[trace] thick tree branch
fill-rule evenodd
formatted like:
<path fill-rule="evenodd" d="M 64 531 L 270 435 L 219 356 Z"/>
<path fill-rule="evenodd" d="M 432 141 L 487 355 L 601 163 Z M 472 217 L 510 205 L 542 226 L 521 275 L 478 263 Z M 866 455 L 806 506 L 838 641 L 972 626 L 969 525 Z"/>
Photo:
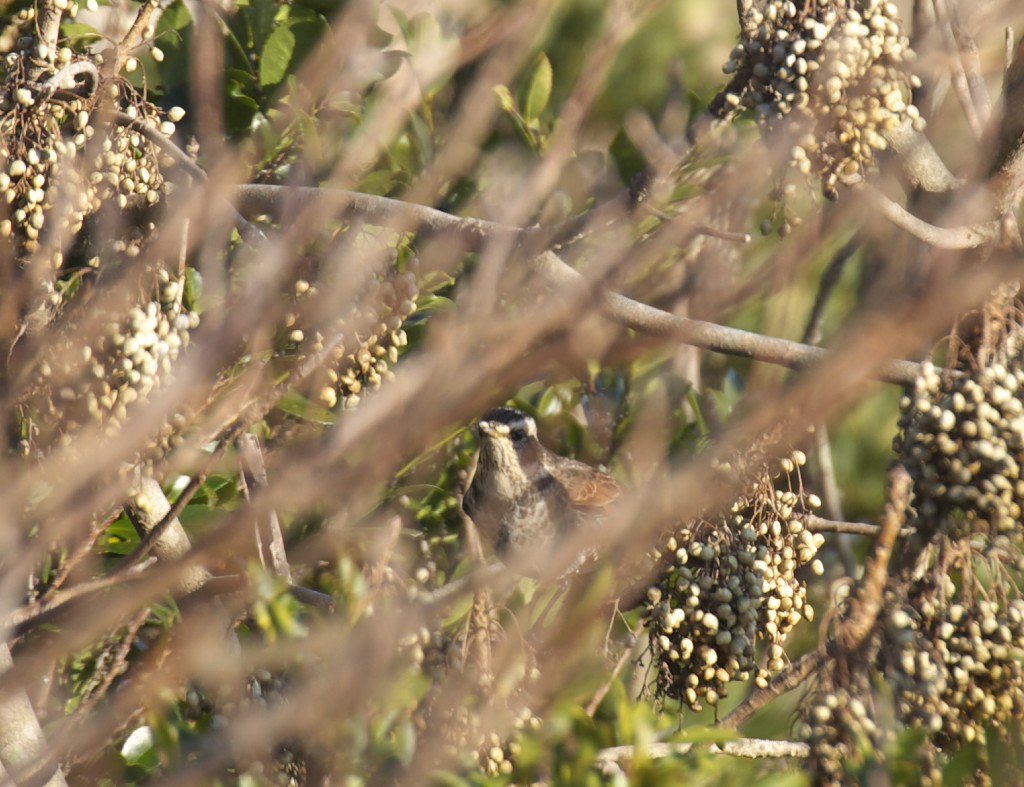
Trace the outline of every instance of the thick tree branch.
<path fill-rule="evenodd" d="M 915 130 L 910 120 L 906 120 L 902 124 L 891 130 L 882 133 L 892 149 L 896 153 L 901 168 L 911 186 L 930 192 L 944 192 L 951 191 L 962 185 L 962 181 L 952 174 L 926 136 L 922 133 Z"/>
<path fill-rule="evenodd" d="M 1017 204 L 1024 179 L 1024 39 L 1020 39 L 1006 71 L 1001 99 L 1001 113 L 990 173 L 996 195 L 998 209 L 1004 213 L 1011 213 Z"/>
<path fill-rule="evenodd" d="M 150 537 L 151 549 L 159 560 L 170 562 L 182 557 L 191 550 L 191 542 L 158 483 L 150 477 L 142 477 L 137 483 L 126 511 L 142 540 Z M 191 593 L 203 587 L 211 577 L 210 572 L 203 566 L 189 566 L 182 573 L 177 586 L 178 591 L 185 594 Z"/>
<path fill-rule="evenodd" d="M 0 776 L 5 784 L 10 782 L 4 776 L 9 776 L 19 784 L 36 784 L 48 787 L 66 787 L 64 776 L 56 765 L 50 763 L 45 756 L 48 747 L 43 732 L 31 703 L 24 690 L 12 692 L 0 701 Z M 0 675 L 11 669 L 14 664 L 8 645 L 0 642 Z"/>
<path fill-rule="evenodd" d="M 834 641 L 842 652 L 851 653 L 859 647 L 874 626 L 883 602 L 883 594 L 888 576 L 889 564 L 895 542 L 905 521 L 907 509 L 909 505 L 912 485 L 909 473 L 900 465 L 891 472 L 889 495 L 884 518 L 869 556 L 866 561 L 863 575 L 849 600 L 849 612 L 837 626 Z"/>
<path fill-rule="evenodd" d="M 63 12 L 53 0 L 45 0 L 37 4 L 38 21 L 37 26 L 37 40 L 35 56 L 32 60 L 28 74 L 30 81 L 38 81 L 43 75 L 51 69 L 55 59 L 60 28 L 60 24 Z"/>

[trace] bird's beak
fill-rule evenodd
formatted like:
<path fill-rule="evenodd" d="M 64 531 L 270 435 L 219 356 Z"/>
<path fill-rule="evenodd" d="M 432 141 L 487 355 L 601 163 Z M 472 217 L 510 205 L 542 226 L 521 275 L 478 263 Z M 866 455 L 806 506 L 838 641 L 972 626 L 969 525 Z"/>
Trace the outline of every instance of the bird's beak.
<path fill-rule="evenodd" d="M 477 424 L 477 433 L 482 436 L 493 437 L 497 435 L 494 425 L 489 421 L 479 421 Z"/>

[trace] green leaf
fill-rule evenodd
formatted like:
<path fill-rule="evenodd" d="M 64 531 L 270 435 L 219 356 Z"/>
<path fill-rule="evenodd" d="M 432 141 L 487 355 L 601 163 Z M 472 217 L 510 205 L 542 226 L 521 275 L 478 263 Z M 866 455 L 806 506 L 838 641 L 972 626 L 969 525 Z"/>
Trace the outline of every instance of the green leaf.
<path fill-rule="evenodd" d="M 161 12 L 159 21 L 156 28 L 158 36 L 165 31 L 174 30 L 181 30 L 192 24 L 192 17 L 186 5 L 180 0 L 176 0 Z"/>
<path fill-rule="evenodd" d="M 526 87 L 521 96 L 520 104 L 522 113 L 527 122 L 535 120 L 541 115 L 547 106 L 551 96 L 553 77 L 552 67 L 546 55 L 542 52 L 538 55 Z"/>
<path fill-rule="evenodd" d="M 642 154 L 628 137 L 624 130 L 620 130 L 613 139 L 609 152 L 617 170 L 623 181 L 629 183 L 634 176 L 645 168 L 646 163 Z"/>
<path fill-rule="evenodd" d="M 203 290 L 202 274 L 194 268 L 188 267 L 185 271 L 185 277 L 184 304 L 188 309 L 196 311 L 201 311 L 201 302 Z"/>
<path fill-rule="evenodd" d="M 275 30 L 275 18 L 279 5 L 273 0 L 251 0 L 249 14 L 254 50 L 261 51 Z"/>
<path fill-rule="evenodd" d="M 296 40 L 291 24 L 284 24 L 274 29 L 268 38 L 266 46 L 263 51 L 259 66 L 260 86 L 265 87 L 271 87 L 280 83 L 288 72 L 288 68 L 295 50 Z"/>
<path fill-rule="evenodd" d="M 417 314 L 424 316 L 436 312 L 448 312 L 456 309 L 454 301 L 449 298 L 440 295 L 432 294 L 420 296 L 417 306 Z"/>
<path fill-rule="evenodd" d="M 260 105 L 253 97 L 245 93 L 241 85 L 237 82 L 232 81 L 227 85 L 225 107 L 225 121 L 232 135 L 244 133 L 249 130 L 252 119 L 260 110 Z"/>
<path fill-rule="evenodd" d="M 284 412 L 304 420 L 325 424 L 333 424 L 335 420 L 330 411 L 311 402 L 300 394 L 296 392 L 288 392 L 278 401 L 277 407 Z"/>
<path fill-rule="evenodd" d="M 87 40 L 97 40 L 102 37 L 93 26 L 88 24 L 77 22 L 64 21 L 61 25 L 61 33 L 68 38 L 73 39 L 77 44 Z"/>
<path fill-rule="evenodd" d="M 399 182 L 396 173 L 390 170 L 384 169 L 371 172 L 359 182 L 358 189 L 360 192 L 382 196 L 387 195 Z"/>
<path fill-rule="evenodd" d="M 149 84 L 161 90 L 166 95 L 173 93 L 187 82 L 191 53 L 192 17 L 188 10 L 180 0 L 175 0 L 161 14 L 155 31 L 155 40 L 164 53 L 164 61 L 158 64 L 147 65 L 146 72 L 149 76 Z"/>
<path fill-rule="evenodd" d="M 294 51 L 291 62 L 293 70 L 311 53 L 316 45 L 330 35 L 330 28 L 322 16 L 306 8 L 295 8 L 291 15 L 292 29 L 295 39 Z M 299 83 L 298 86 L 305 89 L 305 85 Z"/>
<path fill-rule="evenodd" d="M 122 515 L 107 527 L 102 535 L 97 541 L 97 550 L 100 554 L 111 555 L 128 555 L 137 547 L 139 540 L 137 532 L 128 519 L 126 515 Z"/>

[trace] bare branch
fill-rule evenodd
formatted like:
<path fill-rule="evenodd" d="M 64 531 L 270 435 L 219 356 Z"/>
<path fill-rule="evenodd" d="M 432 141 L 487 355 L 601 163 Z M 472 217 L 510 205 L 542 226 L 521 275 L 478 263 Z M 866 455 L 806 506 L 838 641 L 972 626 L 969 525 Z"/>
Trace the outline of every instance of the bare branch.
<path fill-rule="evenodd" d="M 264 567 L 270 571 L 273 576 L 283 578 L 290 582 L 291 574 L 278 515 L 276 511 L 272 509 L 256 512 L 255 534 L 259 555 Z M 268 484 L 267 472 L 259 439 L 256 435 L 249 433 L 242 433 L 236 441 L 242 467 L 243 490 L 247 501 L 251 501 L 256 490 L 265 489 Z"/>
<path fill-rule="evenodd" d="M 861 245 L 861 239 L 855 235 L 841 247 L 833 256 L 828 266 L 821 277 L 813 306 L 805 328 L 802 340 L 805 344 L 816 346 L 820 344 L 822 337 L 822 325 L 826 308 L 830 297 L 838 284 L 848 261 Z"/>
<path fill-rule="evenodd" d="M 816 671 L 825 663 L 827 657 L 824 649 L 818 649 L 806 654 L 774 677 L 766 687 L 756 690 L 724 718 L 720 721 L 720 726 L 735 730 L 756 712 L 778 696 L 802 685 L 809 675 Z"/>
<path fill-rule="evenodd" d="M 113 77 L 119 74 L 129 56 L 130 52 L 138 46 L 154 12 L 159 8 L 160 0 L 144 0 L 131 26 L 116 47 L 114 57 L 108 69 L 105 67 L 108 77 Z"/>
<path fill-rule="evenodd" d="M 837 646 L 845 653 L 850 653 L 859 647 L 873 627 L 883 603 L 883 593 L 888 575 L 888 569 L 894 543 L 905 521 L 907 509 L 909 505 L 912 485 L 909 473 L 901 466 L 897 466 L 891 473 L 889 496 L 882 525 L 878 532 L 871 552 L 866 561 L 863 575 L 850 597 L 848 613 L 837 627 L 834 640 Z"/>
<path fill-rule="evenodd" d="M 997 207 L 1001 213 L 1011 213 L 1018 200 L 1018 195 L 1024 182 L 1024 40 L 1018 42 L 1012 59 L 1006 69 L 1001 99 L 1001 115 L 990 173 L 997 201 Z"/>
<path fill-rule="evenodd" d="M 43 88 L 52 91 L 61 89 L 68 90 L 76 87 L 75 77 L 86 73 L 91 79 L 90 94 L 95 93 L 100 81 L 100 75 L 99 70 L 92 60 L 80 59 L 67 64 L 46 79 L 42 84 Z"/>
<path fill-rule="evenodd" d="M 631 630 L 620 655 L 607 678 L 588 703 L 585 709 L 586 715 L 593 717 L 601 703 L 610 690 L 612 685 L 629 659 L 633 654 L 645 626 L 642 620 Z"/>
<path fill-rule="evenodd" d="M 43 732 L 31 703 L 24 690 L 14 692 L 0 700 L 0 777 L 9 776 L 20 784 L 32 783 L 45 785 L 49 787 L 66 787 L 66 782 L 59 768 L 44 757 L 47 745 Z M 0 642 L 0 675 L 10 670 L 14 663 L 8 645 Z"/>
<path fill-rule="evenodd" d="M 544 232 L 543 228 L 518 229 L 482 219 L 457 217 L 425 206 L 415 205 L 384 197 L 332 189 L 298 188 L 261 185 L 246 185 L 235 188 L 239 210 L 244 214 L 264 213 L 281 206 L 283 201 L 297 201 L 295 207 L 313 200 L 323 200 L 340 210 L 347 210 L 368 220 L 384 222 L 402 219 L 406 228 L 433 233 L 454 233 L 475 248 L 485 239 L 508 238 L 523 234 Z M 616 293 L 604 293 L 600 297 L 605 315 L 615 322 L 648 335 L 667 337 L 712 351 L 794 368 L 800 368 L 826 357 L 827 351 L 788 340 L 763 336 L 742 330 L 671 314 Z M 583 277 L 552 252 L 546 252 L 529 260 L 533 269 L 563 286 L 576 287 L 585 285 Z M 911 362 L 894 360 L 887 363 L 878 379 L 897 384 L 908 384 L 918 375 L 918 365 Z"/>
<path fill-rule="evenodd" d="M 865 192 L 870 203 L 886 218 L 894 224 L 924 242 L 938 248 L 954 250 L 975 248 L 995 243 L 1002 237 L 1003 225 L 999 219 L 974 225 L 949 228 L 940 228 L 921 220 L 877 190 L 869 189 Z"/>
<path fill-rule="evenodd" d="M 688 754 L 695 749 L 703 753 L 716 754 L 755 759 L 792 758 L 803 759 L 809 756 L 810 750 L 808 743 L 780 740 L 749 738 L 704 745 L 687 742 L 673 743 L 655 743 L 640 747 L 629 745 L 606 748 L 598 752 L 596 762 L 599 768 L 617 767 L 617 763 L 627 762 L 636 758 L 657 759 Z"/>
<path fill-rule="evenodd" d="M 750 332 L 671 314 L 613 292 L 604 292 L 598 296 L 605 316 L 618 323 L 648 335 L 674 338 L 679 341 L 716 352 L 794 368 L 801 368 L 822 360 L 830 354 L 826 350 L 787 340 L 755 334 Z M 561 284 L 571 287 L 586 286 L 583 276 L 567 265 L 550 251 L 530 260 L 534 269 Z M 919 365 L 908 361 L 890 360 L 882 368 L 877 378 L 886 382 L 905 384 L 912 382 L 918 374 Z"/>
<path fill-rule="evenodd" d="M 873 536 L 877 536 L 880 531 L 880 526 L 874 524 L 826 519 L 809 513 L 802 518 L 808 530 L 815 532 Z M 913 534 L 914 530 L 910 528 L 904 528 L 900 530 L 900 535 L 908 536 Z"/>
<path fill-rule="evenodd" d="M 937 23 L 948 53 L 950 77 L 962 110 L 975 140 L 981 140 L 991 111 L 990 104 L 977 68 L 977 47 L 954 17 L 955 7 L 948 5 L 945 0 L 933 0 Z"/>
<path fill-rule="evenodd" d="M 154 556 L 142 562 L 135 564 L 126 571 L 101 577 L 78 584 L 56 593 L 44 602 L 33 603 L 15 610 L 4 623 L 4 627 L 10 629 L 12 636 L 20 636 L 45 623 L 51 622 L 69 609 L 71 603 L 88 596 L 132 580 L 142 575 L 158 560 Z"/>
<path fill-rule="evenodd" d="M 152 550 L 159 560 L 170 562 L 182 557 L 191 550 L 191 542 L 158 483 L 150 477 L 143 477 L 138 480 L 130 502 L 126 510 L 143 540 L 152 533 Z M 177 586 L 181 593 L 191 593 L 203 587 L 211 577 L 209 571 L 201 566 L 189 566 L 183 571 Z"/>
<path fill-rule="evenodd" d="M 962 181 L 952 174 L 926 136 L 922 133 L 915 130 L 910 120 L 906 120 L 900 125 L 883 133 L 892 150 L 898 154 L 898 160 L 904 174 L 912 186 L 930 192 L 944 192 L 951 191 L 962 185 Z"/>

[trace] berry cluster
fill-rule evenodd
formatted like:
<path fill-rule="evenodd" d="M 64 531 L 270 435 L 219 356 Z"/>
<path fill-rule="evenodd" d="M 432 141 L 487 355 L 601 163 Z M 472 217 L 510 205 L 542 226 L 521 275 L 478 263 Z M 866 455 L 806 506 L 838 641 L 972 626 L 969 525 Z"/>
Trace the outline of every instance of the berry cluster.
<path fill-rule="evenodd" d="M 0 94 L 0 198 L 4 204 L 0 235 L 16 263 L 15 274 L 25 279 L 11 291 L 23 293 L 18 326 L 27 335 L 58 323 L 36 368 L 38 374 L 21 403 L 25 420 L 21 450 L 27 453 L 58 441 L 69 441 L 73 432 L 87 424 L 114 431 L 125 423 L 129 408 L 167 380 L 199 317 L 183 299 L 184 279 L 147 259 L 152 276 L 128 298 L 99 298 L 96 289 L 82 283 L 96 281 L 96 272 L 143 253 L 143 239 L 154 234 L 155 226 L 143 212 L 158 204 L 170 188 L 161 174 L 168 158 L 143 132 L 144 128 L 170 136 L 184 113 L 179 107 L 165 113 L 142 100 L 128 84 L 113 80 L 100 85 L 96 65 L 65 47 L 51 54 L 34 37 L 15 34 L 33 25 L 35 10 L 24 8 L 0 40 L 0 71 L 4 78 Z M 124 110 L 119 122 L 97 125 L 95 108 L 101 98 Z M 85 232 L 86 223 L 102 211 L 111 213 L 103 218 L 103 233 Z"/>
<path fill-rule="evenodd" d="M 853 783 L 849 772 L 882 750 L 883 734 L 872 719 L 873 714 L 863 700 L 846 689 L 833 687 L 815 693 L 804 709 L 804 719 L 799 730 L 800 737 L 808 742 L 810 749 L 808 767 L 811 773 L 811 784 L 832 787 Z M 870 692 L 864 692 L 864 696 L 870 696 Z"/>
<path fill-rule="evenodd" d="M 161 172 L 170 160 L 139 130 L 143 127 L 170 136 L 185 112 L 177 106 L 166 113 L 142 100 L 128 85 L 111 82 L 101 92 L 117 106 L 124 106 L 126 122 L 96 126 L 94 108 L 101 94 L 94 84 L 80 90 L 31 81 L 27 75 L 34 52 L 16 48 L 3 54 L 0 65 L 6 87 L 0 88 L 0 191 L 9 216 L 0 222 L 0 237 L 13 239 L 18 257 L 39 252 L 43 240 L 69 238 L 81 231 L 85 219 L 107 206 L 115 206 L 122 211 L 156 205 L 167 191 Z M 70 48 L 62 47 L 56 54 L 55 67 L 73 74 L 75 65 L 89 61 L 77 59 Z M 59 270 L 64 261 L 60 242 L 51 242 L 46 250 L 53 271 Z M 20 12 L 25 25 L 31 21 L 34 11 L 30 8 Z M 123 244 L 131 257 L 139 252 L 138 243 Z M 5 43 L 15 48 L 20 39 L 13 39 Z"/>
<path fill-rule="evenodd" d="M 894 3 L 883 0 L 831 0 L 809 4 L 785 0 L 770 0 L 763 9 L 753 11 L 754 34 L 737 45 L 722 70 L 735 75 L 724 97 L 723 112 L 731 112 L 743 107 L 752 109 L 767 131 L 798 122 L 804 131 L 791 151 L 790 161 L 802 174 L 819 176 L 826 197 L 837 198 L 837 184 L 858 181 L 876 153 L 888 147 L 883 134 L 908 119 L 921 129 L 924 123 L 909 94 L 919 81 L 905 72 L 906 63 L 914 57 Z"/>
<path fill-rule="evenodd" d="M 388 265 L 389 273 L 370 279 L 357 297 L 350 298 L 354 308 L 339 319 L 332 321 L 332 329 L 343 336 L 339 342 L 325 336 L 322 328 L 312 327 L 308 318 L 322 312 L 322 299 L 319 285 L 301 278 L 295 285 L 294 308 L 284 319 L 283 353 L 306 355 L 323 352 L 328 343 L 333 344 L 324 363 L 311 379 L 310 397 L 326 408 L 333 408 L 339 404 L 347 408 L 357 407 L 366 392 L 378 389 L 392 374 L 389 367 L 397 362 L 401 349 L 409 342 L 402 324 L 415 310 L 419 289 L 414 273 L 394 273 L 394 265 Z"/>
<path fill-rule="evenodd" d="M 658 583 L 647 592 L 646 619 L 657 672 L 652 685 L 656 696 L 677 699 L 695 709 L 718 702 L 732 680 L 748 680 L 753 674 L 758 685 L 766 685 L 769 673 L 785 666 L 784 640 L 800 619 L 813 619 L 813 609 L 807 601 L 805 582 L 795 572 L 807 564 L 819 575 L 824 568 L 815 556 L 824 538 L 807 530 L 801 517 L 821 502 L 814 495 L 806 494 L 788 475 L 806 460 L 799 450 L 781 462 L 785 488 L 778 488 L 771 472 L 763 471 L 752 484 L 748 493 L 733 504 L 728 517 L 700 521 L 681 529 L 665 540 L 657 556 L 662 568 Z M 757 645 L 767 645 L 767 668 L 757 667 Z"/>
<path fill-rule="evenodd" d="M 143 400 L 171 376 L 178 357 L 188 345 L 191 331 L 198 327 L 199 315 L 183 305 L 183 280 L 162 269 L 157 273 L 159 284 L 158 296 L 129 307 L 126 313 L 93 310 L 88 319 L 92 330 L 80 330 L 81 326 L 72 325 L 62 333 L 62 341 L 53 343 L 40 366 L 40 383 L 25 403 L 35 428 L 32 432 L 39 443 L 47 446 L 53 438 L 66 443 L 75 431 L 86 426 L 99 424 L 112 433 L 124 425 L 133 404 Z M 25 439 L 21 449 L 27 453 L 33 446 Z"/>
<path fill-rule="evenodd" d="M 914 503 L 918 529 L 926 535 L 937 531 L 956 538 L 980 532 L 988 536 L 990 545 L 1019 540 L 1024 488 L 1021 463 L 1024 450 L 1024 367 L 1018 354 L 1008 347 L 971 376 L 961 373 L 940 374 L 931 364 L 925 364 L 912 392 L 900 399 L 900 431 L 893 446 L 914 482 Z"/>
<path fill-rule="evenodd" d="M 465 632 L 452 638 L 438 631 L 431 635 L 424 628 L 418 636 L 418 650 L 422 667 L 435 679 L 450 675 L 479 684 L 477 698 L 487 698 L 486 702 L 478 704 L 468 698 L 456 705 L 442 705 L 440 691 L 430 692 L 416 713 L 415 722 L 422 731 L 439 729 L 448 755 L 470 768 L 477 768 L 489 776 L 512 774 L 520 749 L 520 742 L 524 733 L 538 730 L 543 723 L 523 702 L 521 695 L 526 684 L 540 676 L 535 666 L 528 666 L 519 687 L 509 696 L 497 698 L 492 677 L 472 676 L 475 669 L 467 664 Z M 512 730 L 504 739 L 495 732 L 495 728 Z M 494 636 L 496 629 L 486 636 Z"/>
<path fill-rule="evenodd" d="M 897 714 L 907 723 L 926 729 L 933 744 L 944 751 L 956 750 L 966 743 L 986 741 L 986 728 L 1004 729 L 1008 721 L 1024 717 L 1024 668 L 1019 655 L 1024 647 L 1024 600 L 1016 597 L 1003 604 L 981 598 L 970 602 L 958 600 L 959 590 L 945 573 L 940 580 L 925 578 L 915 585 L 907 602 L 890 611 L 885 634 L 886 644 L 880 651 L 883 667 L 895 691 Z"/>
<path fill-rule="evenodd" d="M 512 731 L 508 738 L 504 740 L 496 732 L 483 733 L 482 711 L 473 710 L 465 705 L 459 705 L 442 719 L 431 718 L 430 725 L 440 723 L 448 754 L 471 769 L 478 769 L 488 776 L 510 775 L 514 770 L 521 746 L 520 740 L 524 732 L 538 730 L 543 722 L 526 708 L 502 721 L 510 722 Z M 419 723 L 426 724 L 426 720 L 421 718 Z"/>

